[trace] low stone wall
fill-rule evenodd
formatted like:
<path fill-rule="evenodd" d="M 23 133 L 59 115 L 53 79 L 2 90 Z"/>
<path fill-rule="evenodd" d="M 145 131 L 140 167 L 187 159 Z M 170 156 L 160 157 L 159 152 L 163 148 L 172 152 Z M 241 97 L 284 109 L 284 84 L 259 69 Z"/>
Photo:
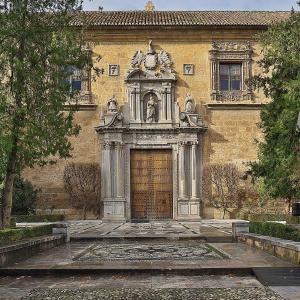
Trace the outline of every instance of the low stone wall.
<path fill-rule="evenodd" d="M 4 266 L 26 259 L 39 252 L 45 250 L 58 246 L 62 244 L 70 242 L 70 229 L 68 223 L 64 222 L 62 223 L 57 222 L 53 223 L 47 223 L 52 225 L 52 235 L 46 236 L 42 236 L 34 238 L 24 240 L 11 244 L 0 247 L 0 267 Z M 29 227 L 41 225 L 45 225 L 45 223 L 20 223 L 21 227 Z"/>
<path fill-rule="evenodd" d="M 248 233 L 240 232 L 237 236 L 237 240 L 248 245 L 262 250 L 280 258 L 287 260 L 295 264 L 300 264 L 300 242 L 295 242 L 290 240 L 286 240 L 252 233 Z"/>
<path fill-rule="evenodd" d="M 60 245 L 66 242 L 66 237 L 63 233 L 59 235 L 47 236 L 29 239 L 30 240 L 21 241 L 15 244 L 9 245 L 4 246 L 0 247 L 0 267 L 8 265 L 28 258 L 40 251 L 49 249 Z"/>

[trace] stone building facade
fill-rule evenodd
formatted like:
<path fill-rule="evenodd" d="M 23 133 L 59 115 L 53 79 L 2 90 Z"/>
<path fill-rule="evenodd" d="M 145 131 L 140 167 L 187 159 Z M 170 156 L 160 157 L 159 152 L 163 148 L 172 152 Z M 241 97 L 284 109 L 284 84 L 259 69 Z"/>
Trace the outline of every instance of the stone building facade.
<path fill-rule="evenodd" d="M 254 140 L 262 136 L 257 126 L 262 105 L 267 101 L 263 94 L 253 92 L 246 80 L 260 72 L 256 63 L 260 56 L 261 49 L 255 36 L 274 22 L 288 18 L 288 13 L 270 12 L 180 12 L 153 11 L 151 4 L 146 11 L 98 12 L 85 12 L 90 25 L 86 35 L 87 43 L 94 63 L 102 72 L 99 78 L 85 70 L 80 78 L 82 94 L 78 112 L 75 119 L 82 128 L 80 135 L 72 140 L 74 148 L 72 159 L 61 161 L 52 166 L 25 170 L 24 176 L 40 188 L 38 208 L 40 212 L 65 213 L 69 219 L 77 219 L 81 213 L 73 209 L 63 186 L 63 171 L 67 163 L 99 163 L 101 168 L 101 193 L 102 219 L 108 221 L 120 221 L 158 219 L 194 220 L 217 217 L 216 212 L 206 203 L 201 194 L 202 170 L 207 163 L 233 163 L 243 170 L 244 163 L 256 159 L 257 151 Z M 74 18 L 74 26 L 79 26 L 80 22 Z"/>

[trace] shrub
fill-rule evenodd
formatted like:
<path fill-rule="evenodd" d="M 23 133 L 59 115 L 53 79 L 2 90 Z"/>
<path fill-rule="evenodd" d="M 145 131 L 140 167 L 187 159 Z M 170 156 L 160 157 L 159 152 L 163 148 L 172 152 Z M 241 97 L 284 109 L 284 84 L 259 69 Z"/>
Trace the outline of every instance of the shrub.
<path fill-rule="evenodd" d="M 22 223 L 22 222 L 26 223 L 41 222 L 55 222 L 64 221 L 66 216 L 58 214 L 54 214 L 52 215 L 15 215 L 14 217 L 16 222 L 18 223 Z"/>
<path fill-rule="evenodd" d="M 35 208 L 38 190 L 37 188 L 32 185 L 29 181 L 25 180 L 20 177 L 16 177 L 15 181 L 14 182 L 13 199 L 12 210 L 12 214 L 16 215 L 21 214 L 25 215 L 26 214 L 31 214 L 34 212 Z"/>
<path fill-rule="evenodd" d="M 239 217 L 242 219 L 244 219 L 250 221 L 258 222 L 275 221 L 285 221 L 289 224 L 299 224 L 300 222 L 300 218 L 287 214 L 277 214 L 269 213 L 271 214 L 266 213 L 264 214 L 243 214 Z"/>
<path fill-rule="evenodd" d="M 24 239 L 47 235 L 51 235 L 52 233 L 52 225 L 45 225 L 41 226 L 28 228 L 8 229 L 0 230 L 0 245 L 4 245 L 20 241 Z"/>
<path fill-rule="evenodd" d="M 250 232 L 268 236 L 280 238 L 300 242 L 300 232 L 295 228 L 291 226 L 277 223 L 267 222 L 250 222 Z"/>
<path fill-rule="evenodd" d="M 66 192 L 68 193 L 71 201 L 72 206 L 77 209 L 81 209 L 83 219 L 86 219 L 87 212 L 90 211 L 99 217 L 100 213 L 100 169 L 98 164 L 94 163 L 80 163 L 76 164 L 72 163 L 65 167 L 64 174 L 64 184 Z"/>

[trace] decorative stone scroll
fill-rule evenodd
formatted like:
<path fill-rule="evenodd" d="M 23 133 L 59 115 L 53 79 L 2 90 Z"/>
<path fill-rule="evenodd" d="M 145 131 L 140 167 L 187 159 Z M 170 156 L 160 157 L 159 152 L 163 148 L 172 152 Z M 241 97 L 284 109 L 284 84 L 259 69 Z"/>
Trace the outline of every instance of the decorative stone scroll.
<path fill-rule="evenodd" d="M 211 67 L 211 72 L 212 76 L 211 81 L 212 91 L 211 95 L 213 101 L 224 102 L 231 102 L 248 101 L 253 100 L 253 92 L 251 88 L 247 83 L 247 82 L 251 77 L 252 72 L 251 68 L 252 56 L 253 51 L 252 50 L 250 41 L 212 41 L 212 50 L 210 51 Z M 237 63 L 237 62 L 241 63 L 242 67 L 242 85 L 240 91 L 220 91 L 220 63 Z"/>

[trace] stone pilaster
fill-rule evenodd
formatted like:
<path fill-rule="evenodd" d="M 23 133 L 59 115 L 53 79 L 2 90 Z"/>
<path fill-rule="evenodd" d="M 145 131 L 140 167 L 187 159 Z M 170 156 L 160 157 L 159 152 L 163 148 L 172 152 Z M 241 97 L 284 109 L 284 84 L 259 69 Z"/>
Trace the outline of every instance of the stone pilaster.
<path fill-rule="evenodd" d="M 112 143 L 110 142 L 104 142 L 103 145 L 103 155 L 102 153 L 103 161 L 102 168 L 103 184 L 105 184 L 101 187 L 104 189 L 104 198 L 111 198 L 112 196 L 112 164 L 111 166 L 112 158 L 111 152 L 112 150 Z"/>
<path fill-rule="evenodd" d="M 124 163 L 123 144 L 121 143 L 117 143 L 116 146 L 116 176 L 117 190 L 116 197 L 119 198 L 124 198 Z"/>
<path fill-rule="evenodd" d="M 190 161 L 191 181 L 191 199 L 196 199 L 198 198 L 197 183 L 198 185 L 197 170 L 197 148 L 198 142 L 192 142 L 191 151 Z"/>
<path fill-rule="evenodd" d="M 182 142 L 178 144 L 179 150 L 179 177 L 178 175 L 179 181 L 179 198 L 181 199 L 185 199 L 187 198 L 186 189 L 186 185 L 185 166 L 185 152 L 186 144 Z"/>

